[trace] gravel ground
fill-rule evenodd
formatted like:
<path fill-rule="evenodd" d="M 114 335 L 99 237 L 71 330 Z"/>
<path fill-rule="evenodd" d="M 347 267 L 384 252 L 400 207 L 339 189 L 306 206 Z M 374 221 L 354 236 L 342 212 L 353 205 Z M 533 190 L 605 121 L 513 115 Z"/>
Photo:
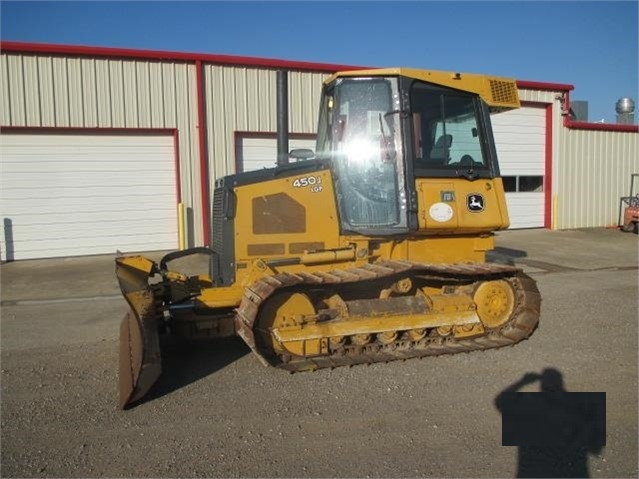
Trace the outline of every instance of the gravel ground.
<path fill-rule="evenodd" d="M 551 367 L 561 371 L 567 392 L 604 391 L 607 399 L 607 447 L 587 460 L 591 477 L 637 477 L 637 375 L 637 268 L 590 269 L 537 270 L 531 274 L 538 282 L 543 298 L 541 326 L 531 339 L 513 347 L 491 351 L 296 374 L 263 367 L 240 340 L 208 341 L 188 344 L 172 341 L 164 345 L 165 373 L 147 401 L 128 411 L 117 410 L 117 339 L 119 320 L 127 309 L 123 300 L 111 297 L 62 301 L 18 301 L 2 307 L 1 330 L 1 477 L 514 477 L 517 473 L 518 449 L 501 446 L 501 417 L 493 402 L 499 393 L 526 374 Z M 540 385 L 532 384 L 522 390 L 537 391 Z"/>

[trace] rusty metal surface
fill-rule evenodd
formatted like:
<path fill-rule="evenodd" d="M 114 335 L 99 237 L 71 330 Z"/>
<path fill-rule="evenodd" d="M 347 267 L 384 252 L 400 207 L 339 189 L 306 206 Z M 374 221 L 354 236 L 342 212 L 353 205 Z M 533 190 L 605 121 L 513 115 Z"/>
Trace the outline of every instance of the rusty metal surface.
<path fill-rule="evenodd" d="M 133 311 L 129 311 L 123 319 L 120 328 L 119 384 L 119 407 L 123 409 L 142 398 L 157 380 L 162 373 L 159 338 L 156 318 L 147 316 L 140 320 Z"/>
<path fill-rule="evenodd" d="M 345 270 L 334 270 L 328 273 L 301 273 L 297 274 L 283 273 L 260 279 L 248 288 L 237 312 L 236 325 L 239 334 L 264 363 L 269 363 L 290 371 L 295 371 L 369 363 L 493 348 L 514 344 L 530 336 L 538 324 L 541 298 L 535 282 L 518 268 L 508 265 L 488 263 L 469 263 L 449 265 L 441 264 L 421 264 L 404 261 L 386 261 Z M 277 290 L 293 286 L 297 289 L 320 285 L 331 286 L 341 284 L 352 284 L 371 279 L 391 278 L 402 274 L 407 274 L 451 284 L 472 281 L 504 279 L 510 282 L 516 294 L 516 304 L 512 317 L 500 328 L 488 331 L 482 337 L 464 338 L 429 336 L 416 340 L 404 335 L 399 335 L 397 340 L 390 343 L 376 342 L 364 345 L 349 344 L 344 345 L 325 356 L 309 357 L 271 357 L 268 351 L 262 351 L 255 342 L 253 330 L 260 307 Z"/>
<path fill-rule="evenodd" d="M 119 384 L 119 406 L 123 409 L 143 397 L 160 376 L 162 368 L 158 328 L 162 306 L 161 285 L 150 286 L 147 281 L 154 265 L 150 260 L 131 258 L 117 258 L 116 263 L 116 274 L 122 292 L 131 309 L 122 320 L 120 327 Z"/>

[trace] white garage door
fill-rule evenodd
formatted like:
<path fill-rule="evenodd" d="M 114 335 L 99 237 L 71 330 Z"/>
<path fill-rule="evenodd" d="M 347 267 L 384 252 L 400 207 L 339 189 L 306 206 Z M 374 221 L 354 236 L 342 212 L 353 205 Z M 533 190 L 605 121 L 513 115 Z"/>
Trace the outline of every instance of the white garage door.
<path fill-rule="evenodd" d="M 236 150 L 239 154 L 238 162 L 242 167 L 242 171 L 250 171 L 275 167 L 277 160 L 277 139 L 269 137 L 267 138 L 262 137 L 258 138 L 244 137 L 239 137 Z M 289 151 L 295 149 L 315 149 L 315 139 L 309 139 L 289 138 Z"/>
<path fill-rule="evenodd" d="M 492 116 L 493 127 L 501 173 L 503 178 L 506 191 L 506 197 L 511 224 L 510 228 L 531 228 L 544 226 L 544 201 L 543 182 L 545 171 L 545 143 L 546 139 L 545 108 L 533 107 L 523 107 L 519 109 L 497 114 Z"/>
<path fill-rule="evenodd" d="M 28 134 L 4 133 L 0 137 L 0 213 L 3 221 L 0 241 L 2 260 L 41 258 L 124 252 L 172 249 L 177 246 L 177 196 L 173 136 L 164 135 Z"/>

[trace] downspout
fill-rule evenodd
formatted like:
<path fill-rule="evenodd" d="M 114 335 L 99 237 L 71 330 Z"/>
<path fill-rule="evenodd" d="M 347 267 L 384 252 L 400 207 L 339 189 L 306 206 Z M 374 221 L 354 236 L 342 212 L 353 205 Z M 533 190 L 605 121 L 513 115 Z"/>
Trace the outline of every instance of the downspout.
<path fill-rule="evenodd" d="M 210 215 L 209 206 L 210 202 L 208 156 L 207 151 L 206 132 L 206 116 L 204 86 L 204 78 L 202 60 L 195 60 L 196 80 L 196 100 L 197 104 L 199 156 L 200 179 L 202 220 L 203 236 L 203 245 L 210 246 Z"/>

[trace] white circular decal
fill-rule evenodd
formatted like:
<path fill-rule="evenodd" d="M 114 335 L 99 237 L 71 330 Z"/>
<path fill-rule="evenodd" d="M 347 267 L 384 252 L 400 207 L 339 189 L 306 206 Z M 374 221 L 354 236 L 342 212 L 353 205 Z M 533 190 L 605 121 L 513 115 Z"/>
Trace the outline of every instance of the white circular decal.
<path fill-rule="evenodd" d="M 435 221 L 440 222 L 446 222 L 450 220 L 453 216 L 453 209 L 449 205 L 445 203 L 440 202 L 432 205 L 429 210 L 429 214 L 431 218 Z"/>

